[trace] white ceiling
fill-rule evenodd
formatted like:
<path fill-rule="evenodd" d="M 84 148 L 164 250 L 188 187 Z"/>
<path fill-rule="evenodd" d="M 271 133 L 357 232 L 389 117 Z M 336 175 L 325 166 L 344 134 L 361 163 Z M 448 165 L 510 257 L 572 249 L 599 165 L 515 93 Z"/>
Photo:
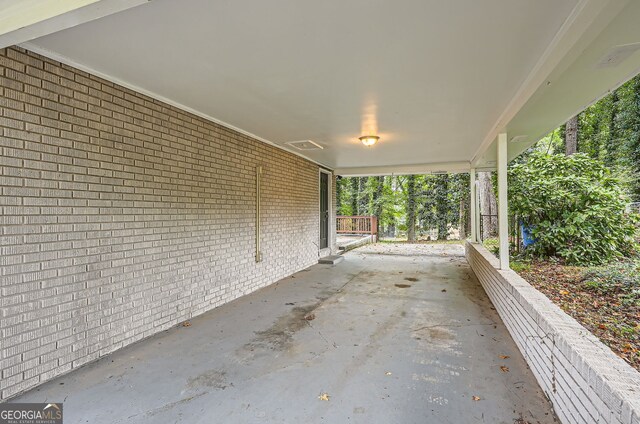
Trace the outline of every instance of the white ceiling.
<path fill-rule="evenodd" d="M 492 134 L 512 121 L 501 123 L 510 107 L 514 116 L 535 96 L 542 97 L 531 71 L 546 71 L 540 64 L 554 57 L 548 52 L 577 34 L 575 42 L 594 38 L 603 30 L 592 23 L 609 24 L 627 0 L 356 0 L 346 1 L 254 0 L 154 0 L 149 3 L 34 40 L 24 46 L 42 52 L 242 130 L 278 145 L 297 140 L 311 140 L 323 146 L 323 150 L 301 152 L 307 157 L 348 174 L 457 169 L 492 160 L 484 151 L 491 146 Z M 374 132 L 382 139 L 373 149 L 362 146 L 357 137 Z M 600 11 L 608 4 L 619 4 L 612 17 Z M 547 124 L 549 118 L 526 132 L 532 137 Z M 585 10 L 594 3 L 602 3 L 590 19 Z M 579 23 L 582 16 L 587 29 L 568 31 Z M 561 61 L 547 73 L 570 65 Z M 514 109 L 514 100 L 520 96 L 523 104 Z M 561 110 L 551 116 L 560 123 Z M 528 83 L 530 96 L 522 95 Z M 628 30 L 631 39 L 637 30 Z"/>

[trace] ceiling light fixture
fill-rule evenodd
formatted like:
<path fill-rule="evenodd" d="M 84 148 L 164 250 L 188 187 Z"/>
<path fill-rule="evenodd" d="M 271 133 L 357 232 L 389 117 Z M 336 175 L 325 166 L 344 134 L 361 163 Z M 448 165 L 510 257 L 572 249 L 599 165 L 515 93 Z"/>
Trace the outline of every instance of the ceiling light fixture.
<path fill-rule="evenodd" d="M 372 135 L 367 135 L 369 136 L 363 136 L 359 137 L 359 140 L 366 146 L 372 146 L 378 141 L 380 137 Z"/>

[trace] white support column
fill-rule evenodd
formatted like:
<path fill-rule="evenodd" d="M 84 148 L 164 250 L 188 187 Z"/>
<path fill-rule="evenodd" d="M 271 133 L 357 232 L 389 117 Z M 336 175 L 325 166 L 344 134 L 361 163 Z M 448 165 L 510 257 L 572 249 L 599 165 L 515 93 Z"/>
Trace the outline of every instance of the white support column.
<path fill-rule="evenodd" d="M 509 251 L 508 228 L 508 213 L 507 178 L 507 133 L 501 133 L 498 135 L 497 150 L 497 163 L 498 185 L 498 214 L 499 236 L 499 250 L 500 268 L 504 270 L 509 269 Z"/>
<path fill-rule="evenodd" d="M 476 215 L 477 213 L 477 205 L 476 182 L 476 172 L 475 168 L 471 168 L 469 173 L 470 177 L 470 218 L 471 224 L 470 233 L 470 239 L 473 243 L 478 241 L 477 234 L 477 227 L 476 229 L 477 219 Z"/>
<path fill-rule="evenodd" d="M 477 179 L 475 182 L 475 187 L 476 197 L 475 201 L 476 207 L 476 214 L 475 218 L 476 226 L 476 241 L 480 243 L 482 241 L 481 226 L 481 214 L 480 203 L 478 195 L 479 182 Z"/>

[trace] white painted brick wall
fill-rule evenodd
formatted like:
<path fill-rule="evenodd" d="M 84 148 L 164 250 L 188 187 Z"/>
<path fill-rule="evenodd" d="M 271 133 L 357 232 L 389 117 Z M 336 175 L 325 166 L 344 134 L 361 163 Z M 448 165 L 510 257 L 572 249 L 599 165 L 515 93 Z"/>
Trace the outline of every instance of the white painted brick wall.
<path fill-rule="evenodd" d="M 81 71 L 18 48 L 0 49 L 0 284 L 1 302 L 0 399 L 8 398 L 45 381 L 264 286 L 317 262 L 319 237 L 319 166 L 299 157 Z M 262 263 L 255 263 L 255 167 L 264 166 L 262 193 Z"/>
<path fill-rule="evenodd" d="M 553 404 L 556 412 L 563 423 L 605 423 L 640 424 L 640 373 L 617 356 L 591 333 L 513 271 L 499 271 L 499 261 L 481 245 L 466 242 L 467 259 L 544 391 Z"/>

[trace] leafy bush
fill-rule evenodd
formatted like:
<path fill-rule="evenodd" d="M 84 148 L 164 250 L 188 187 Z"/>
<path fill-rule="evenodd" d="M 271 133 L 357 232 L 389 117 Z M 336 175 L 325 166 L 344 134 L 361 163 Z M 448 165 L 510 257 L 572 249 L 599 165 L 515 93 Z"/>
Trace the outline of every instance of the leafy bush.
<path fill-rule="evenodd" d="M 618 182 L 602 164 L 582 154 L 567 156 L 534 152 L 526 163 L 513 165 L 509 171 L 509 197 L 512 210 L 530 230 L 535 242 L 528 250 L 536 256 L 561 258 L 569 264 L 584 265 L 601 264 L 629 254 L 633 251 L 635 228 L 631 218 L 624 213 L 627 200 Z"/>

